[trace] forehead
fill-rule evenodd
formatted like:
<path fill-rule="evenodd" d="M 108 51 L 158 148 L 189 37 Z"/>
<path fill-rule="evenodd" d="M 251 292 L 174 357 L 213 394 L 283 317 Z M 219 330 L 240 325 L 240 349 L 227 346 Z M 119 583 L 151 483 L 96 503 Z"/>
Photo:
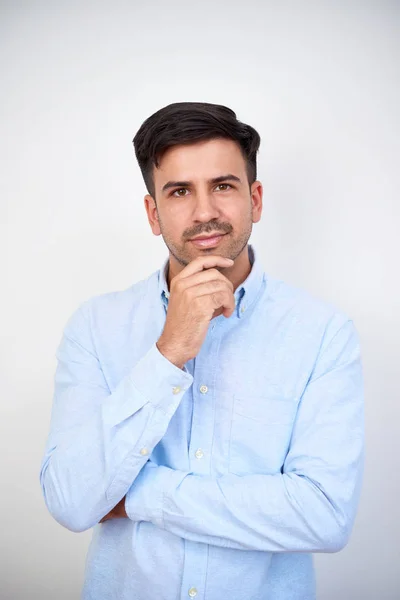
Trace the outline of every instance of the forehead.
<path fill-rule="evenodd" d="M 203 141 L 188 145 L 177 145 L 167 150 L 162 157 L 158 168 L 154 168 L 154 178 L 157 185 L 161 185 L 168 179 L 172 178 L 192 181 L 215 177 L 225 173 L 232 173 L 238 176 L 243 175 L 246 169 L 246 164 L 240 148 L 238 144 L 232 140 L 224 139 L 211 140 Z"/>

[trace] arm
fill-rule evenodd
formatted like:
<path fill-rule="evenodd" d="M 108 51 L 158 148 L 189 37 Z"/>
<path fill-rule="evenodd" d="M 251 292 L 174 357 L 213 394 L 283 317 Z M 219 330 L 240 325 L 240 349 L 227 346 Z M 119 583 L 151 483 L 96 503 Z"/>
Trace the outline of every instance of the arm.
<path fill-rule="evenodd" d="M 88 306 L 85 302 L 69 319 L 56 354 L 58 361 L 55 377 L 54 394 L 50 430 L 40 471 L 40 480 L 46 504 L 51 514 L 60 524 L 73 531 L 83 531 L 92 527 L 121 500 L 147 461 L 154 447 L 164 435 L 186 389 L 191 385 L 193 378 L 189 373 L 176 367 L 161 354 L 154 343 L 147 352 L 131 369 L 111 393 L 108 387 L 92 340 L 87 312 Z"/>
<path fill-rule="evenodd" d="M 354 520 L 360 491 L 363 466 L 363 402 L 362 375 L 358 339 L 352 323 L 348 321 L 323 349 L 300 402 L 289 451 L 281 472 L 273 475 L 253 474 L 242 477 L 230 474 L 216 478 L 178 471 L 148 463 L 128 492 L 125 507 L 128 517 L 137 521 L 150 521 L 154 524 L 188 540 L 238 549 L 280 552 L 337 552 L 347 543 Z"/>

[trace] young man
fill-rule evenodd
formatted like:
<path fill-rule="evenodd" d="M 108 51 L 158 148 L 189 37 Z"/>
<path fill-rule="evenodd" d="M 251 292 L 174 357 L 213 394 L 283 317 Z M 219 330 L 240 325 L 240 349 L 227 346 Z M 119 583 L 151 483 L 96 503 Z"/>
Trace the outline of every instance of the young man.
<path fill-rule="evenodd" d="M 261 220 L 263 187 L 256 177 L 256 156 L 261 138 L 253 128 L 238 121 L 232 109 L 207 103 L 176 103 L 159 110 L 143 123 L 133 141 L 146 186 L 145 207 L 153 234 L 162 235 L 170 254 L 160 270 L 127 289 L 87 299 L 70 317 L 59 346 L 51 427 L 41 469 L 41 483 L 48 510 L 59 523 L 76 533 L 95 527 L 88 555 L 82 599 L 87 600 L 201 599 L 206 600 L 310 600 L 316 597 L 312 552 L 337 552 L 349 540 L 360 492 L 364 449 L 362 372 L 358 337 L 351 320 L 335 308 L 265 274 L 254 247 L 248 244 L 253 224 Z"/>

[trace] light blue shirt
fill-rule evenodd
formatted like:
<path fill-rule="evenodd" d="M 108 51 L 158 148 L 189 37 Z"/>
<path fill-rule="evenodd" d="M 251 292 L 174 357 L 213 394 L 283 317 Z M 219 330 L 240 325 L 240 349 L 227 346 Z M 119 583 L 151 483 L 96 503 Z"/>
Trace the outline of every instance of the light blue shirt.
<path fill-rule="evenodd" d="M 358 335 L 351 320 L 336 308 L 265 274 L 253 246 L 248 245 L 252 271 L 235 292 L 236 310 L 229 319 L 221 315 L 212 320 L 199 354 L 181 370 L 159 353 L 156 343 L 164 327 L 169 296 L 166 278 L 167 259 L 160 270 L 125 290 L 100 295 L 83 302 L 69 318 L 56 354 L 58 360 L 50 430 L 41 467 L 40 480 L 48 511 L 62 525 L 75 533 L 94 528 L 87 558 L 82 600 L 188 600 L 311 600 L 315 598 L 314 552 L 335 552 L 343 548 L 349 539 L 359 498 L 364 460 L 364 425 L 362 372 Z M 127 518 L 98 522 L 126 495 Z"/>

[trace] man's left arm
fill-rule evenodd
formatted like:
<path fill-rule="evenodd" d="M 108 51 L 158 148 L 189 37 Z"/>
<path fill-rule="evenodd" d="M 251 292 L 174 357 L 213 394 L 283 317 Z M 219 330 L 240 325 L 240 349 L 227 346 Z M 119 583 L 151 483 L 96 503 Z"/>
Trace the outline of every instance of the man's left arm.
<path fill-rule="evenodd" d="M 148 521 L 185 539 L 229 548 L 277 552 L 334 552 L 343 548 L 349 539 L 354 520 L 361 487 L 364 458 L 364 417 L 362 372 L 358 336 L 351 321 L 347 321 L 323 346 L 309 382 L 300 401 L 289 450 L 281 472 L 273 475 L 253 474 L 242 476 L 227 474 L 219 477 L 203 476 L 159 466 L 149 461 L 144 467 L 127 494 L 124 507 L 128 517 L 135 521 Z"/>

